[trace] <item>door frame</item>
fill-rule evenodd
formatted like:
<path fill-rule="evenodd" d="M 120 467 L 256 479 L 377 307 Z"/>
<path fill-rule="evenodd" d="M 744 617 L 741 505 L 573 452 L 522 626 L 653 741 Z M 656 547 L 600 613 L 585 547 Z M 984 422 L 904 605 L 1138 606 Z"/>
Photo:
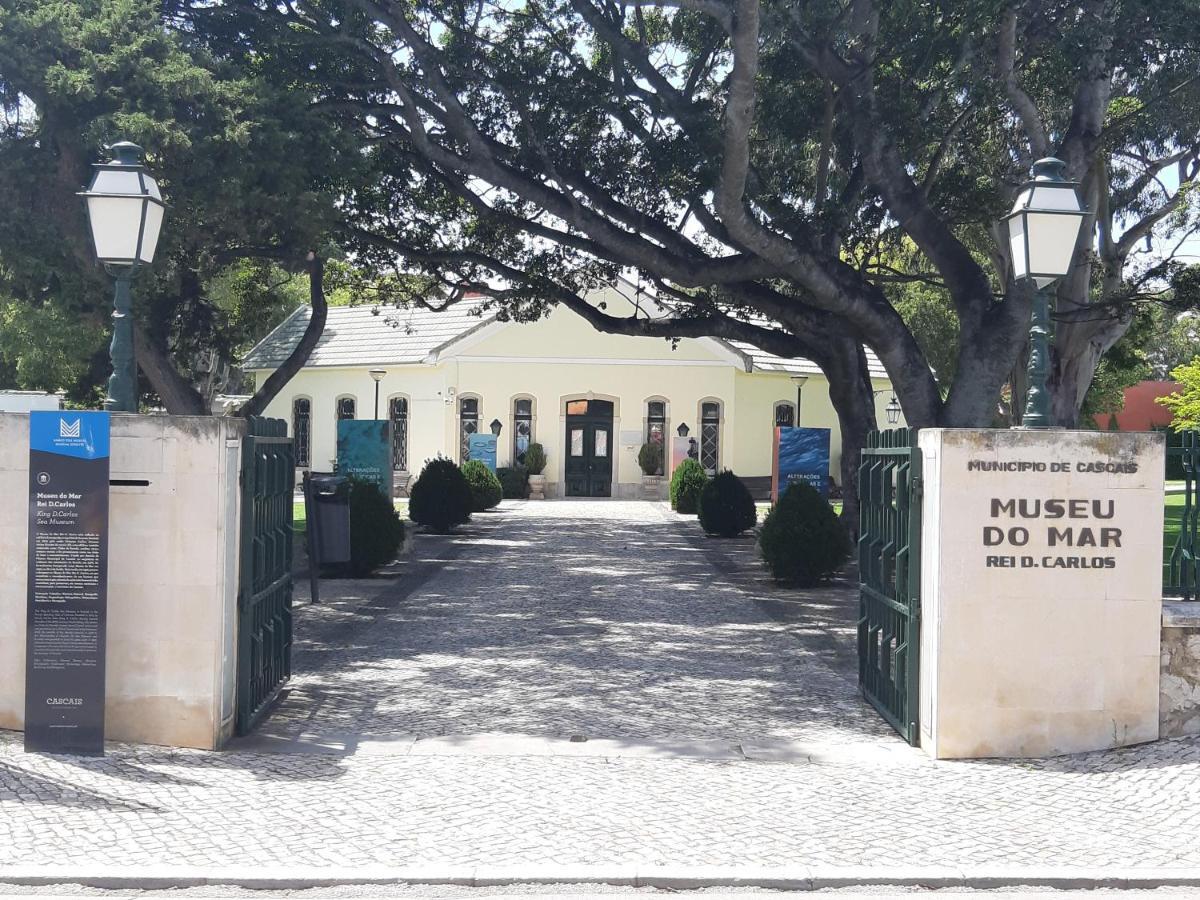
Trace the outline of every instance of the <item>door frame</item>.
<path fill-rule="evenodd" d="M 565 470 L 568 447 L 566 446 L 567 432 L 567 416 L 566 411 L 568 402 L 583 400 L 603 400 L 613 404 L 612 433 L 610 452 L 612 459 L 612 485 L 609 498 L 594 498 L 598 499 L 619 499 L 620 469 L 620 447 L 619 440 L 621 416 L 621 398 L 615 395 L 590 391 L 560 395 L 559 404 L 560 422 L 557 435 L 558 449 L 556 466 L 558 497 L 566 500 L 566 477 Z"/>

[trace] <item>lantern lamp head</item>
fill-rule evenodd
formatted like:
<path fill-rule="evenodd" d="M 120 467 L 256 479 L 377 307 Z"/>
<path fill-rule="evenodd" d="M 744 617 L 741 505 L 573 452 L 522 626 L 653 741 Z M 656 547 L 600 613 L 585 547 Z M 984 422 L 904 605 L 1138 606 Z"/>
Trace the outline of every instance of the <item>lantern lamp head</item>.
<path fill-rule="evenodd" d="M 677 429 L 678 436 L 684 438 L 688 437 L 690 430 L 686 423 L 681 422 Z"/>
<path fill-rule="evenodd" d="M 497 437 L 500 435 L 502 428 L 502 423 L 497 419 L 493 419 L 489 426 L 492 434 Z"/>
<path fill-rule="evenodd" d="M 886 417 L 889 424 L 898 424 L 902 410 L 901 406 L 896 395 L 894 393 L 885 408 Z"/>
<path fill-rule="evenodd" d="M 1070 272 L 1081 227 L 1088 212 L 1081 204 L 1077 191 L 1078 184 L 1064 179 L 1066 163 L 1056 158 L 1045 158 L 1034 163 L 1031 180 L 1023 186 L 1006 221 L 1008 227 L 1014 279 L 1031 279 L 1039 288 L 1047 286 Z"/>
<path fill-rule="evenodd" d="M 152 263 L 160 233 L 165 209 L 157 183 L 142 165 L 142 149 L 129 141 L 111 145 L 112 160 L 96 165 L 92 180 L 87 190 L 80 194 L 85 198 L 89 225 L 97 258 L 106 265 L 131 268 Z"/>
<path fill-rule="evenodd" d="M 379 368 L 369 369 L 369 376 L 378 384 L 387 374 L 386 370 Z"/>

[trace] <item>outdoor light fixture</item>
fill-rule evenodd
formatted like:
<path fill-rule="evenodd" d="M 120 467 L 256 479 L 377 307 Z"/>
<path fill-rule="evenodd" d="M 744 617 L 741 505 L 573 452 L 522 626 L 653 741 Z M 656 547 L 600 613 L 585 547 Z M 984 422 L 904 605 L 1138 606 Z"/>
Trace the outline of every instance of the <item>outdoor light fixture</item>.
<path fill-rule="evenodd" d="M 489 426 L 492 434 L 498 438 L 502 429 L 502 424 L 499 419 L 493 419 Z"/>
<path fill-rule="evenodd" d="M 1031 280 L 1036 289 L 1030 333 L 1029 389 L 1022 423 L 1026 428 L 1044 428 L 1050 425 L 1050 406 L 1047 388 L 1050 287 L 1061 278 L 1069 274 L 1083 221 L 1089 212 L 1081 205 L 1076 189 L 1078 184 L 1064 179 L 1066 163 L 1053 157 L 1034 162 L 1031 179 L 1022 189 L 1006 221 L 1008 228 L 1014 280 Z"/>
<path fill-rule="evenodd" d="M 109 380 L 104 407 L 110 411 L 137 412 L 136 363 L 134 358 L 130 282 L 138 267 L 152 264 L 160 232 L 165 208 L 156 182 L 142 166 L 142 148 L 129 142 L 119 142 L 108 148 L 114 157 L 109 162 L 95 165 L 91 184 L 79 195 L 85 198 L 88 221 L 97 258 L 115 280 L 113 334 L 110 349 L 113 372 Z"/>
<path fill-rule="evenodd" d="M 679 437 L 684 438 L 688 437 L 690 430 L 686 424 L 681 422 L 677 429 L 677 433 Z"/>
<path fill-rule="evenodd" d="M 379 403 L 379 388 L 381 380 L 386 376 L 387 372 L 381 368 L 372 368 L 368 373 L 375 383 L 374 404 L 374 419 L 378 421 Z"/>
<path fill-rule="evenodd" d="M 886 417 L 889 424 L 898 424 L 902 410 L 901 406 L 896 395 L 893 393 L 891 398 L 885 408 Z"/>

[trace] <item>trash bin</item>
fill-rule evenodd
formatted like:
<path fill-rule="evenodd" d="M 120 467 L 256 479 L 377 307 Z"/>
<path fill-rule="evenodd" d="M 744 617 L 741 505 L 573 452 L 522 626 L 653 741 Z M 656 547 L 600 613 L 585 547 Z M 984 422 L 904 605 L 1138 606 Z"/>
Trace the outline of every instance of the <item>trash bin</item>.
<path fill-rule="evenodd" d="M 311 474 L 308 479 L 307 510 L 314 520 L 313 541 L 312 545 L 317 564 L 349 562 L 351 557 L 350 540 L 349 480 L 344 476 Z"/>

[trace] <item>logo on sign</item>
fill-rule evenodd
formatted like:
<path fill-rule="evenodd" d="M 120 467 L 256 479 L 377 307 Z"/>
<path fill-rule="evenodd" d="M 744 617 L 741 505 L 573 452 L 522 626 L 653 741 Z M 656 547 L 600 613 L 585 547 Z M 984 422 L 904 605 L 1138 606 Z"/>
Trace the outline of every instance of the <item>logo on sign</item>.
<path fill-rule="evenodd" d="M 78 438 L 81 436 L 80 427 L 81 424 L 79 419 L 75 419 L 73 422 L 69 422 L 65 419 L 60 419 L 59 424 L 59 436 L 63 438 Z"/>

